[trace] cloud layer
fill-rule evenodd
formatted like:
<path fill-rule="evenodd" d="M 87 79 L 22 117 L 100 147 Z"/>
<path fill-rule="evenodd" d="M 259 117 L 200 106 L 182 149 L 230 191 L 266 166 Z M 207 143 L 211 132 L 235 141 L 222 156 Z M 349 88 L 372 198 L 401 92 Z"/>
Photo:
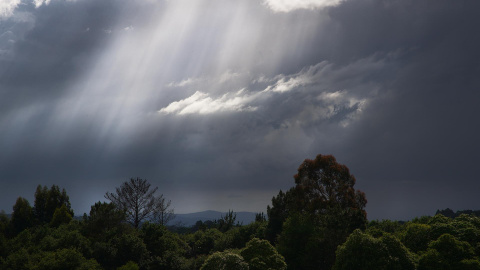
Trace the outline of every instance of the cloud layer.
<path fill-rule="evenodd" d="M 222 1 L 218 0 L 184 1 L 139 1 L 113 0 L 51 1 L 9 0 L 0 4 L 0 165 L 0 190 L 7 190 L 0 201 L 0 208 L 9 211 L 18 195 L 31 199 L 37 184 L 66 186 L 77 214 L 88 212 L 91 205 L 130 177 L 143 177 L 158 186 L 179 212 L 208 210 L 264 211 L 272 196 L 294 185 L 292 177 L 302 160 L 320 154 L 333 154 L 355 174 L 358 187 L 367 193 L 369 218 L 405 218 L 434 213 L 438 208 L 478 209 L 476 171 L 479 126 L 476 122 L 479 79 L 478 50 L 480 39 L 476 32 L 478 4 L 473 2 L 382 1 L 378 0 L 341 1 Z"/>

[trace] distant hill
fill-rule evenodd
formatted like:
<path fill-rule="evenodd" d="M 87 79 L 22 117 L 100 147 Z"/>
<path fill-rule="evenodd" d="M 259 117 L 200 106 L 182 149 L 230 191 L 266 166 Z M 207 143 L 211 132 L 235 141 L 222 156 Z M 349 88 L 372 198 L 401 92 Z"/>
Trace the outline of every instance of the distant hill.
<path fill-rule="evenodd" d="M 210 210 L 199 212 L 194 213 L 182 214 L 175 214 L 175 219 L 171 220 L 168 225 L 179 225 L 187 227 L 193 226 L 198 220 L 205 221 L 209 220 L 212 221 L 219 219 L 223 216 L 225 216 L 227 212 L 222 212 Z M 236 221 L 243 225 L 247 225 L 255 221 L 255 217 L 256 213 L 252 212 L 233 212 L 236 213 Z M 79 221 L 83 220 L 83 216 L 75 216 L 72 218 Z M 4 214 L 10 219 L 12 214 Z"/>
<path fill-rule="evenodd" d="M 184 214 L 175 214 L 175 219 L 170 222 L 169 225 L 173 225 L 192 226 L 199 220 L 203 221 L 209 220 L 213 221 L 219 219 L 228 212 L 222 212 L 209 210 L 200 212 Z M 250 212 L 236 212 L 236 221 L 244 225 L 250 224 L 255 221 L 255 217 L 256 213 Z"/>

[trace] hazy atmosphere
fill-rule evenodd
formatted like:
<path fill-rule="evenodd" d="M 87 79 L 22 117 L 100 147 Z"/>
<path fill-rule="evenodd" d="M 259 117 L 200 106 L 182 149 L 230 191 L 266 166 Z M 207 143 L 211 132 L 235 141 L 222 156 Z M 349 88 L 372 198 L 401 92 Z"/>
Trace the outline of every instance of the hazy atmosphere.
<path fill-rule="evenodd" d="M 365 192 L 368 202 L 366 209 L 369 219 L 407 219 L 422 215 L 433 215 L 437 209 L 480 209 L 479 191 L 480 109 L 480 35 L 478 30 L 480 1 L 368 0 L 198 0 L 194 1 L 174 0 L 0 0 L 0 208 L 9 214 L 18 195 L 32 202 L 37 185 L 57 185 L 66 188 L 76 216 L 89 211 L 92 204 L 105 200 L 103 195 L 131 177 L 145 178 L 171 201 L 177 214 L 207 210 L 264 211 L 274 195 L 295 185 L 293 176 L 303 160 L 321 154 L 331 154 L 348 167 L 357 180 L 356 188 Z"/>

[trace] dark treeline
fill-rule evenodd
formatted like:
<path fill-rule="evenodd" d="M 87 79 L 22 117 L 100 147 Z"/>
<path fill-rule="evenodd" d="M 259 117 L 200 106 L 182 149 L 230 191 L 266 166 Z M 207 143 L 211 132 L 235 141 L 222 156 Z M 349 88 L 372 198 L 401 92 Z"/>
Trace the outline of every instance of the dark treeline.
<path fill-rule="evenodd" d="M 459 210 L 455 212 L 451 209 L 449 208 L 442 210 L 437 210 L 436 214 L 441 214 L 447 217 L 454 218 L 458 217 L 463 214 L 469 215 L 473 215 L 479 217 L 480 217 L 480 210 Z"/>
<path fill-rule="evenodd" d="M 73 219 L 74 214 L 66 191 L 55 185 L 37 187 L 33 206 L 26 199 L 19 197 L 13 207 L 12 215 L 0 214 L 0 269 L 55 269 L 172 269 L 177 270 L 197 269 L 306 270 L 419 269 L 480 269 L 480 218 L 476 216 L 478 211 L 459 211 L 455 213 L 449 209 L 438 211 L 434 217 L 419 217 L 407 222 L 384 220 L 367 221 L 365 209 L 367 201 L 364 193 L 354 189 L 355 179 L 346 166 L 337 163 L 332 155 L 319 155 L 313 160 L 307 159 L 300 165 L 292 188 L 273 197 L 266 216 L 262 213 L 257 214 L 255 222 L 244 226 L 236 222 L 236 215 L 232 210 L 216 221 L 198 221 L 193 227 L 164 226 L 175 217 L 170 203 L 143 179 L 133 178 L 124 183 L 113 192 L 107 192 L 105 197 L 110 202 L 98 202 L 91 206 L 91 210 L 80 219 Z"/>

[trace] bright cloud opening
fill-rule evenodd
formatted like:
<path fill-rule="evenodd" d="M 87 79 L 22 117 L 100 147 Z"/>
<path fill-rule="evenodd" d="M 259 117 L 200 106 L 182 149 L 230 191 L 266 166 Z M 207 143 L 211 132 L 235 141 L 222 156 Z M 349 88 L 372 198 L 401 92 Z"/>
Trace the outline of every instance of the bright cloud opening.
<path fill-rule="evenodd" d="M 185 99 L 179 101 L 173 102 L 166 107 L 159 110 L 159 113 L 184 115 L 189 114 L 209 114 L 217 112 L 234 111 L 253 111 L 257 109 L 251 106 L 245 105 L 254 97 L 247 94 L 243 94 L 243 89 L 234 94 L 226 94 L 218 98 L 211 98 L 209 94 L 198 91 L 191 96 Z"/>
<path fill-rule="evenodd" d="M 12 16 L 14 11 L 19 4 L 20 4 L 20 0 L 4 0 L 0 1 L 0 19 L 4 19 L 9 17 Z"/>
<path fill-rule="evenodd" d="M 50 0 L 36 0 L 32 1 L 34 2 L 36 8 L 38 8 L 44 4 L 47 5 L 52 1 Z"/>
<path fill-rule="evenodd" d="M 339 5 L 343 0 L 265 0 L 263 3 L 275 12 L 289 12 L 298 9 L 316 9 Z"/>

